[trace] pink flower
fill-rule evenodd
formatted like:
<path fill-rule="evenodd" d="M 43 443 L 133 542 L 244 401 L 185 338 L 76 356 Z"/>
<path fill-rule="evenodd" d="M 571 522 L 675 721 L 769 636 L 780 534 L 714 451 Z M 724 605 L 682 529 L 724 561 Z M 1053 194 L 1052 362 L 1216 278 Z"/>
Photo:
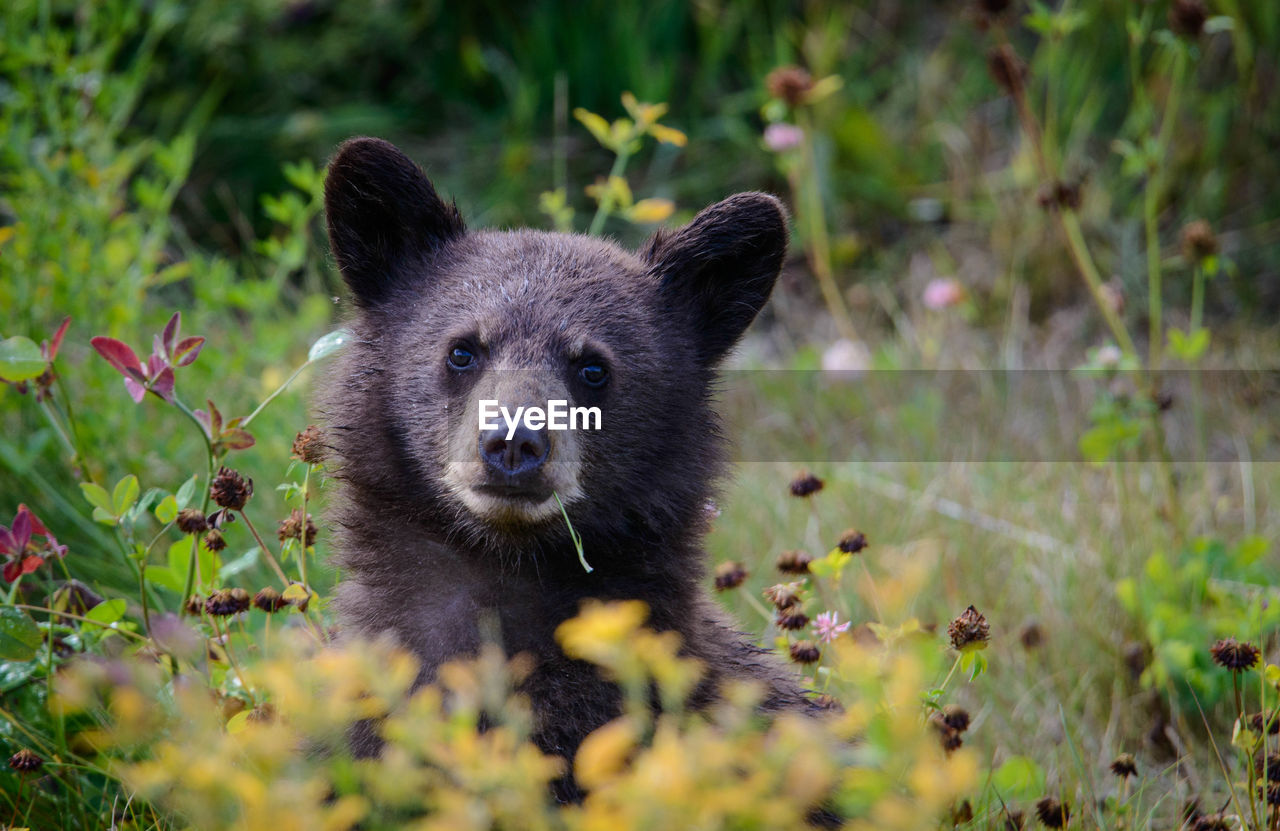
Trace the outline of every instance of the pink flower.
<path fill-rule="evenodd" d="M 824 643 L 832 643 L 837 636 L 847 631 L 850 626 L 850 622 L 839 623 L 838 612 L 822 612 L 815 617 L 813 625 L 818 640 Z"/>
<path fill-rule="evenodd" d="M 60 544 L 25 504 L 21 504 L 10 527 L 0 526 L 0 553 L 8 559 L 3 568 L 3 579 L 11 584 L 21 576 L 30 573 L 40 566 L 48 555 L 66 556 L 67 547 Z M 36 545 L 32 540 L 33 535 L 43 536 L 45 540 L 43 544 Z"/>
<path fill-rule="evenodd" d="M 779 122 L 769 124 L 764 131 L 763 138 L 765 146 L 771 151 L 780 153 L 800 146 L 804 137 L 804 133 L 802 129 L 794 125 Z"/>
<path fill-rule="evenodd" d="M 958 305 L 964 300 L 965 294 L 963 286 L 955 278 L 935 278 L 927 284 L 922 297 L 924 305 L 928 308 L 934 310 L 939 310 Z"/>

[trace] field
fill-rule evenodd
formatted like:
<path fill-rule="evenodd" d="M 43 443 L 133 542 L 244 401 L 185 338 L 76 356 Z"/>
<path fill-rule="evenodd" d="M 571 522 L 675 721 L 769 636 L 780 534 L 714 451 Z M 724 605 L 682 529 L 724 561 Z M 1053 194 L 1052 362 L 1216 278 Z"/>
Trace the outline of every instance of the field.
<path fill-rule="evenodd" d="M 1276 370 L 1280 347 L 1280 19 L 1265 0 L 997 2 L 656 2 L 479 4 L 249 0 L 222 2 L 10 0 L 0 13 L 0 619 L 0 817 L 8 828 L 785 828 L 1280 828 L 1280 593 L 1280 427 Z M 793 664 L 831 713 L 826 721 L 759 718 L 751 689 L 733 690 L 711 714 L 683 708 L 699 672 L 630 605 L 594 605 L 561 629 L 562 648 L 618 678 L 627 706 L 569 761 L 541 755 L 517 687 L 524 668 L 495 647 L 413 693 L 413 661 L 387 644 L 328 649 L 338 571 L 328 562 L 330 471 L 309 437 L 312 387 L 345 339 L 351 304 L 324 235 L 324 165 L 342 139 L 365 133 L 390 138 L 418 161 L 473 228 L 528 226 L 612 237 L 630 247 L 734 191 L 773 191 L 790 209 L 791 249 L 771 301 L 725 366 L 717 397 L 734 464 L 713 505 L 706 582 L 749 634 Z M 389 745 L 380 760 L 352 759 L 344 737 L 349 723 L 379 716 Z M 547 784 L 569 768 L 590 794 L 581 804 L 556 805 Z"/>

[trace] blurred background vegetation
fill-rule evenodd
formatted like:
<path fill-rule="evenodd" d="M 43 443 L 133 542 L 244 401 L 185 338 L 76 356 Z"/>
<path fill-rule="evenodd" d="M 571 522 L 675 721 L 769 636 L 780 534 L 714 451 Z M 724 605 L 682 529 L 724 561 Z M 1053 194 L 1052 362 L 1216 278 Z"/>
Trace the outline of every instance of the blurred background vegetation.
<path fill-rule="evenodd" d="M 688 135 L 687 146 L 647 143 L 626 171 L 634 192 L 674 202 L 673 224 L 737 189 L 803 194 L 795 158 L 764 140 L 766 126 L 781 119 L 766 78 L 791 64 L 839 83 L 805 109 L 812 152 L 804 164 L 818 201 L 796 206 L 794 252 L 772 306 L 742 350 L 740 365 L 792 368 L 1072 368 L 1110 338 L 1073 263 L 1044 187 L 1067 186 L 1114 309 L 1134 329 L 1149 324 L 1150 208 L 1168 325 L 1186 328 L 1194 281 L 1182 231 L 1194 219 L 1208 220 L 1221 267 L 1204 295 L 1208 367 L 1275 369 L 1280 328 L 1280 19 L 1271 0 L 1212 0 L 1194 33 L 1179 32 L 1178 4 L 1164 0 L 1064 0 L 1052 3 L 748 0 L 468 3 L 386 0 L 149 0 L 8 0 L 0 12 L 0 337 L 47 338 L 71 316 L 60 359 L 88 468 L 78 472 L 34 398 L 0 385 L 0 521 L 25 501 L 70 546 L 77 576 L 104 590 L 127 591 L 132 584 L 75 486 L 82 474 L 109 485 L 128 473 L 170 490 L 203 468 L 202 439 L 174 409 L 127 399 L 118 373 L 91 353 L 89 337 L 108 334 L 141 348 L 180 309 L 185 333 L 206 336 L 205 353 L 179 376 L 178 395 L 193 409 L 212 398 L 227 417 L 247 415 L 305 361 L 312 342 L 342 322 L 344 291 L 324 242 L 321 196 L 325 160 L 343 138 L 368 133 L 398 142 L 459 205 L 471 226 L 552 226 L 539 201 L 559 187 L 581 219 L 594 209 L 586 190 L 612 159 L 571 114 L 579 106 L 610 119 L 622 115 L 621 92 L 670 105 L 663 121 Z M 1208 592 L 1205 575 L 1161 576 L 1153 590 L 1112 600 L 1115 582 L 1140 572 L 1155 550 L 1183 551 L 1183 533 L 1151 523 L 1154 485 L 1122 464 L 1104 472 L 1085 465 L 922 465 L 830 470 L 840 514 L 902 547 L 942 546 L 936 601 L 922 601 L 921 617 L 943 620 L 978 594 L 995 606 L 1008 632 L 1034 617 L 1048 630 L 1084 616 L 1100 669 L 1034 699 L 1035 736 L 1062 737 L 1057 705 L 1086 718 L 1089 749 L 1167 725 L 1177 713 L 1143 699 L 1150 715 L 1116 726 L 1109 689 L 1134 689 L 1126 654 L 1141 664 L 1173 639 L 1163 683 L 1205 670 L 1183 650 L 1252 617 L 1171 621 L 1168 604 Z M 1189 530 L 1229 540 L 1211 551 L 1210 573 L 1248 584 L 1276 558 L 1236 544 L 1246 533 L 1275 538 L 1274 465 L 1247 483 L 1229 467 L 1203 472 L 1204 496 L 1190 507 Z M 791 470 L 743 466 L 711 543 L 714 555 L 767 563 L 782 547 L 830 545 L 781 494 Z M 294 434 L 310 422 L 304 376 L 254 421 L 257 446 L 232 458 L 259 486 L 258 509 L 270 516 L 288 513 L 277 492 Z M 1023 84 L 1043 138 L 1027 142 L 1014 98 L 991 72 L 991 51 L 1007 39 L 1026 64 Z M 1013 737 L 1029 729 L 1014 708 L 1039 681 L 1028 677 L 991 708 Z M 814 275 L 828 267 L 860 344 L 831 348 L 846 333 Z M 612 219 L 604 231 L 634 245 L 653 229 Z M 894 420 L 861 428 L 859 442 L 894 442 Z M 1047 648 L 1062 665 L 1079 656 L 1080 641 Z M 928 459 L 947 459 L 947 435 L 935 435 Z M 1264 418 L 1255 438 L 1274 448 L 1275 426 Z M 955 289 L 953 301 L 926 296 L 940 280 Z M 1042 153 L 1061 180 L 1045 182 L 1036 157 Z M 826 239 L 825 267 L 812 258 L 817 234 Z M 1077 553 L 1064 565 L 1058 541 Z"/>

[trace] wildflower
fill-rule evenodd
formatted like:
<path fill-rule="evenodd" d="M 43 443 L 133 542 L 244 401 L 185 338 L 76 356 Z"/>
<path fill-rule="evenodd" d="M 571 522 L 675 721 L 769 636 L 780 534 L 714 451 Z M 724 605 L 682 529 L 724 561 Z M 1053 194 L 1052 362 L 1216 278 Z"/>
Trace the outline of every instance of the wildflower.
<path fill-rule="evenodd" d="M 767 149 L 775 153 L 779 153 L 799 147 L 804 139 L 804 132 L 800 127 L 786 123 L 771 123 L 765 129 L 763 135 L 763 141 Z"/>
<path fill-rule="evenodd" d="M 208 529 L 208 523 L 203 512 L 197 509 L 188 508 L 180 511 L 176 518 L 175 523 L 180 531 L 185 534 L 192 535 L 202 533 Z"/>
<path fill-rule="evenodd" d="M 815 633 L 818 640 L 823 643 L 832 643 L 838 635 L 842 634 L 848 630 L 851 624 L 850 622 L 839 623 L 838 613 L 829 611 L 818 614 L 814 622 Z"/>
<path fill-rule="evenodd" d="M 963 302 L 965 294 L 963 286 L 955 278 L 935 278 L 927 284 L 922 295 L 922 300 L 927 309 L 934 310 L 940 310 L 956 306 Z"/>
<path fill-rule="evenodd" d="M 252 480 L 247 480 L 236 471 L 224 466 L 219 471 L 212 483 L 210 490 L 210 494 L 215 503 L 224 508 L 237 511 L 242 510 L 253 493 L 253 487 Z"/>
<path fill-rule="evenodd" d="M 247 610 L 250 605 L 250 597 L 247 591 L 238 587 L 230 589 L 221 589 L 213 592 L 205 602 L 205 611 L 212 616 L 230 616 Z"/>
<path fill-rule="evenodd" d="M 821 358 L 821 368 L 824 372 L 833 373 L 863 373 L 872 367 L 872 357 L 868 349 L 862 342 L 841 338 L 835 341 L 823 351 Z"/>
<path fill-rule="evenodd" d="M 1171 30 L 1176 34 L 1189 39 L 1194 39 L 1200 35 L 1208 18 L 1208 10 L 1203 0 L 1175 0 L 1168 12 L 1168 23 Z"/>
<path fill-rule="evenodd" d="M 794 107 L 804 102 L 814 87 L 814 82 L 810 74 L 802 68 L 792 65 L 776 68 L 767 75 L 765 82 L 766 88 L 772 97 L 782 100 L 790 107 Z"/>
<path fill-rule="evenodd" d="M 310 425 L 297 434 L 292 445 L 292 456 L 297 459 L 307 464 L 318 464 L 324 461 L 326 448 L 323 442 L 323 432 L 314 425 Z"/>
<path fill-rule="evenodd" d="M 203 540 L 204 547 L 209 551 L 215 553 L 219 552 L 225 549 L 227 545 L 221 531 L 213 529 L 206 534 Z"/>
<path fill-rule="evenodd" d="M 798 631 L 808 625 L 810 619 L 804 612 L 795 607 L 789 607 L 778 611 L 776 621 L 778 628 L 789 631 Z"/>
<path fill-rule="evenodd" d="M 11 584 L 23 575 L 33 572 L 50 556 L 65 557 L 68 547 L 59 544 L 57 540 L 25 504 L 20 504 L 10 527 L 0 526 L 0 553 L 7 559 L 3 568 L 3 579 Z M 44 537 L 43 542 L 37 543 L 32 540 L 34 536 Z"/>
<path fill-rule="evenodd" d="M 1260 754 L 1255 760 L 1255 770 L 1260 777 L 1263 773 L 1264 769 L 1266 778 L 1269 782 L 1280 783 L 1280 752 L 1273 752 L 1265 755 Z"/>
<path fill-rule="evenodd" d="M 1117 368 L 1124 357 L 1123 353 L 1118 347 L 1113 344 L 1107 344 L 1098 349 L 1096 353 L 1096 361 L 1098 365 L 1104 368 Z"/>
<path fill-rule="evenodd" d="M 763 595 L 773 603 L 776 609 L 783 610 L 790 608 L 798 604 L 800 600 L 799 590 L 801 585 L 799 582 L 773 585 L 763 591 Z"/>
<path fill-rule="evenodd" d="M 990 627 L 984 616 L 975 609 L 971 604 L 962 614 L 951 622 L 948 627 L 948 635 L 954 648 L 962 651 L 968 648 L 979 649 L 985 648 L 989 640 Z"/>
<path fill-rule="evenodd" d="M 1036 811 L 1038 819 L 1045 827 L 1053 829 L 1065 828 L 1069 820 L 1070 813 L 1068 804 L 1051 797 L 1044 797 L 1036 803 Z"/>
<path fill-rule="evenodd" d="M 726 561 L 719 564 L 715 571 L 715 588 L 720 591 L 733 589 L 743 584 L 749 573 L 741 562 L 735 561 Z"/>
<path fill-rule="evenodd" d="M 1214 661 L 1220 666 L 1236 672 L 1250 669 L 1256 665 L 1260 656 L 1259 648 L 1247 642 L 1242 643 L 1233 638 L 1227 638 L 1216 642 L 1211 649 L 1211 654 Z"/>
<path fill-rule="evenodd" d="M 1194 822 L 1189 826 L 1194 831 L 1230 831 L 1233 826 L 1224 814 L 1219 813 L 1196 817 Z"/>
<path fill-rule="evenodd" d="M 776 568 L 781 572 L 787 574 L 805 574 L 809 572 L 809 566 L 813 558 L 806 551 L 793 550 L 785 552 L 779 556 L 776 562 Z"/>
<path fill-rule="evenodd" d="M 1004 827 L 1004 831 L 1022 831 L 1025 821 L 1023 812 L 1019 811 L 1010 811 L 1006 808 Z"/>
<path fill-rule="evenodd" d="M 10 768 L 20 773 L 25 773 L 32 772 L 39 769 L 43 765 L 43 761 L 39 756 L 29 749 L 24 748 L 11 756 L 8 763 Z"/>
<path fill-rule="evenodd" d="M 186 599 L 184 606 L 184 612 L 188 615 L 194 617 L 198 617 L 204 608 L 205 600 L 197 594 L 193 594 Z"/>
<path fill-rule="evenodd" d="M 987 56 L 988 68 L 990 73 L 999 86 L 1007 92 L 1012 94 L 1021 88 L 1027 69 L 1025 64 L 1010 45 L 1005 44 L 990 51 Z"/>
<path fill-rule="evenodd" d="M 790 484 L 790 491 L 793 496 L 800 497 L 806 497 L 818 492 L 823 488 L 825 482 L 814 475 L 806 471 L 802 471 L 793 480 Z"/>
<path fill-rule="evenodd" d="M 818 645 L 812 641 L 808 640 L 796 641 L 790 645 L 790 655 L 792 660 L 797 663 L 804 664 L 811 664 L 817 662 L 821 655 Z"/>
<path fill-rule="evenodd" d="M 311 547 L 315 542 L 317 530 L 310 514 L 306 516 L 304 529 L 302 511 L 294 508 L 289 517 L 279 523 L 278 532 L 278 537 L 281 542 L 291 539 L 303 539 L 305 547 Z"/>
<path fill-rule="evenodd" d="M 287 602 L 278 591 L 270 587 L 265 587 L 255 594 L 253 598 L 253 606 L 261 610 L 272 614 L 289 604 Z"/>
<path fill-rule="evenodd" d="M 1131 754 L 1127 753 L 1122 753 L 1116 757 L 1110 765 L 1110 770 L 1117 776 L 1123 779 L 1137 774 L 1136 758 Z"/>
<path fill-rule="evenodd" d="M 1184 226 L 1181 232 L 1181 242 L 1183 254 L 1186 259 L 1193 262 L 1199 262 L 1218 253 L 1218 241 L 1210 225 L 1205 220 L 1195 220 Z"/>
<path fill-rule="evenodd" d="M 1043 642 L 1043 631 L 1037 622 L 1033 621 L 1026 624 L 1021 631 L 1019 637 L 1023 647 L 1028 650 L 1032 650 L 1039 647 Z"/>
<path fill-rule="evenodd" d="M 866 537 L 862 532 L 850 529 L 843 533 L 837 543 L 839 550 L 845 553 L 854 554 L 858 553 L 868 547 L 869 543 Z"/>

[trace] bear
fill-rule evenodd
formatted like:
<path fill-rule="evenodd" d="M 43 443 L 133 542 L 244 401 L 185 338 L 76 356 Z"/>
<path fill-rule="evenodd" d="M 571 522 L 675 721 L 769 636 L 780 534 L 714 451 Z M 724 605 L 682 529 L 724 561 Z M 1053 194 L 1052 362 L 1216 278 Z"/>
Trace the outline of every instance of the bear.
<path fill-rule="evenodd" d="M 335 492 L 329 509 L 340 576 L 336 603 L 343 636 L 370 638 L 389 634 L 419 659 L 424 684 L 445 661 L 475 654 L 492 629 L 508 655 L 529 655 L 533 666 L 519 686 L 534 712 L 534 742 L 545 752 L 571 761 L 585 735 L 620 715 L 621 693 L 590 664 L 567 657 L 556 644 L 555 629 L 587 600 L 643 600 L 653 629 L 679 633 L 683 654 L 701 660 L 707 674 L 690 705 L 707 706 L 725 680 L 744 679 L 763 686 L 763 711 L 815 710 L 792 669 L 741 634 L 710 595 L 702 540 L 709 527 L 707 505 L 726 467 L 726 446 L 711 403 L 718 366 L 768 300 L 786 254 L 788 218 L 779 200 L 763 193 L 739 193 L 701 211 L 683 228 L 659 231 L 634 253 L 606 239 L 534 230 L 467 230 L 456 205 L 444 202 L 422 170 L 392 143 L 358 137 L 342 144 L 329 164 L 324 196 L 331 251 L 355 302 L 352 337 L 318 387 L 318 407 L 334 457 Z M 555 400 L 595 414 L 594 429 L 552 430 L 533 420 L 480 422 L 480 408 L 542 406 Z M 568 774 L 556 789 L 563 801 L 582 797 Z M 582 562 L 564 516 L 581 539 Z M 360 741 L 377 750 L 370 730 Z"/>

